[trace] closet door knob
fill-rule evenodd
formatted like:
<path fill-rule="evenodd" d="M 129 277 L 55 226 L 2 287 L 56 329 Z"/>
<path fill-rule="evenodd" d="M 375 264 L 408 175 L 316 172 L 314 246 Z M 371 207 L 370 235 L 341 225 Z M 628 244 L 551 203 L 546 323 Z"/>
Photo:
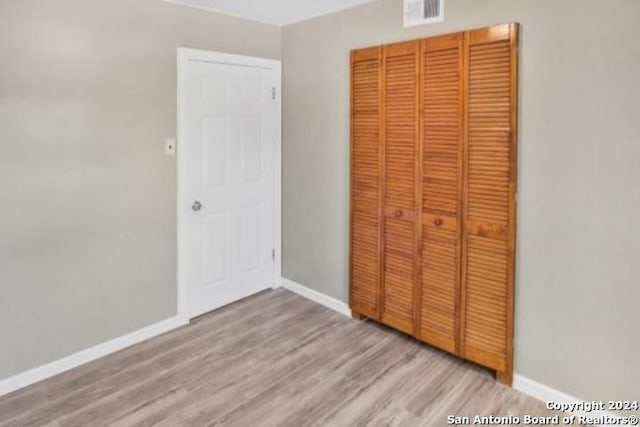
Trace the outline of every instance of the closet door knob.
<path fill-rule="evenodd" d="M 400 209 L 399 209 L 395 211 L 395 217 L 397 218 L 401 218 L 403 215 L 403 211 Z"/>
<path fill-rule="evenodd" d="M 441 227 L 440 226 L 443 224 L 443 220 L 439 218 L 437 219 L 435 219 L 434 222 L 435 226 Z"/>

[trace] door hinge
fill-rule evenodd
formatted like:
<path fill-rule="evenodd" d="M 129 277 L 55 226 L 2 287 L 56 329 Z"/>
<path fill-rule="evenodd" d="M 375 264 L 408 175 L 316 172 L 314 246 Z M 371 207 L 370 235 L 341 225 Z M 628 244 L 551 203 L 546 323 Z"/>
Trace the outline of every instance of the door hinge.
<path fill-rule="evenodd" d="M 276 98 L 276 87 L 273 87 L 272 90 L 272 99 L 275 100 Z"/>

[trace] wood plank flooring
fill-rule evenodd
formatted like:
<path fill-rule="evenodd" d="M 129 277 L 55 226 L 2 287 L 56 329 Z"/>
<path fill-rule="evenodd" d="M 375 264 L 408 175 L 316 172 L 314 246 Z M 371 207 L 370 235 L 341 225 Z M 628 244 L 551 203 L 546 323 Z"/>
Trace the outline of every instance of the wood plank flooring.
<path fill-rule="evenodd" d="M 352 320 L 285 290 L 280 289 L 262 293 L 199 318 L 189 325 L 16 392 L 0 399 L 0 427 L 47 426 L 51 427 L 148 426 L 168 427 L 233 426 L 243 427 L 264 426 L 446 426 L 447 415 L 556 415 L 545 410 L 542 403 L 494 382 L 490 372 L 419 343 L 401 334 L 373 323 Z"/>

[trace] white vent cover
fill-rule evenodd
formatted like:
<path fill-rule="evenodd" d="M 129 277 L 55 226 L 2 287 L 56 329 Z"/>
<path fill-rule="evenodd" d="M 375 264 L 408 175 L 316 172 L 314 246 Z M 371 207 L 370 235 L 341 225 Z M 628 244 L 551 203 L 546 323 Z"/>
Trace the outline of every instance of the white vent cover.
<path fill-rule="evenodd" d="M 444 0 L 404 0 L 404 27 L 409 27 L 428 23 L 441 22 L 444 18 Z"/>

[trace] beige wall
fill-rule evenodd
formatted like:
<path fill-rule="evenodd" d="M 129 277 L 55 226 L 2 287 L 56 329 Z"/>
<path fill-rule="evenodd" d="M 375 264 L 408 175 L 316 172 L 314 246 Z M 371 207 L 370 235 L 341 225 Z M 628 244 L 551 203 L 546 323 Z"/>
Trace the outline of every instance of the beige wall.
<path fill-rule="evenodd" d="M 176 311 L 176 158 L 163 156 L 163 140 L 176 136 L 176 47 L 183 46 L 273 58 L 280 58 L 281 32 L 279 28 L 174 5 L 160 0 L 0 0 L 0 228 L 0 380 L 175 315 Z"/>
<path fill-rule="evenodd" d="M 380 0 L 359 7 L 286 27 L 283 33 L 284 91 L 284 131 L 283 154 L 284 276 L 345 301 L 348 294 L 348 236 L 349 70 L 349 49 L 514 21 L 522 23 L 521 78 L 520 199 L 518 233 L 516 369 L 521 374 L 584 399 L 638 399 L 640 340 L 638 330 L 640 323 L 640 166 L 640 42 L 640 2 L 633 0 L 446 0 L 445 23 L 402 30 L 402 0 Z"/>

